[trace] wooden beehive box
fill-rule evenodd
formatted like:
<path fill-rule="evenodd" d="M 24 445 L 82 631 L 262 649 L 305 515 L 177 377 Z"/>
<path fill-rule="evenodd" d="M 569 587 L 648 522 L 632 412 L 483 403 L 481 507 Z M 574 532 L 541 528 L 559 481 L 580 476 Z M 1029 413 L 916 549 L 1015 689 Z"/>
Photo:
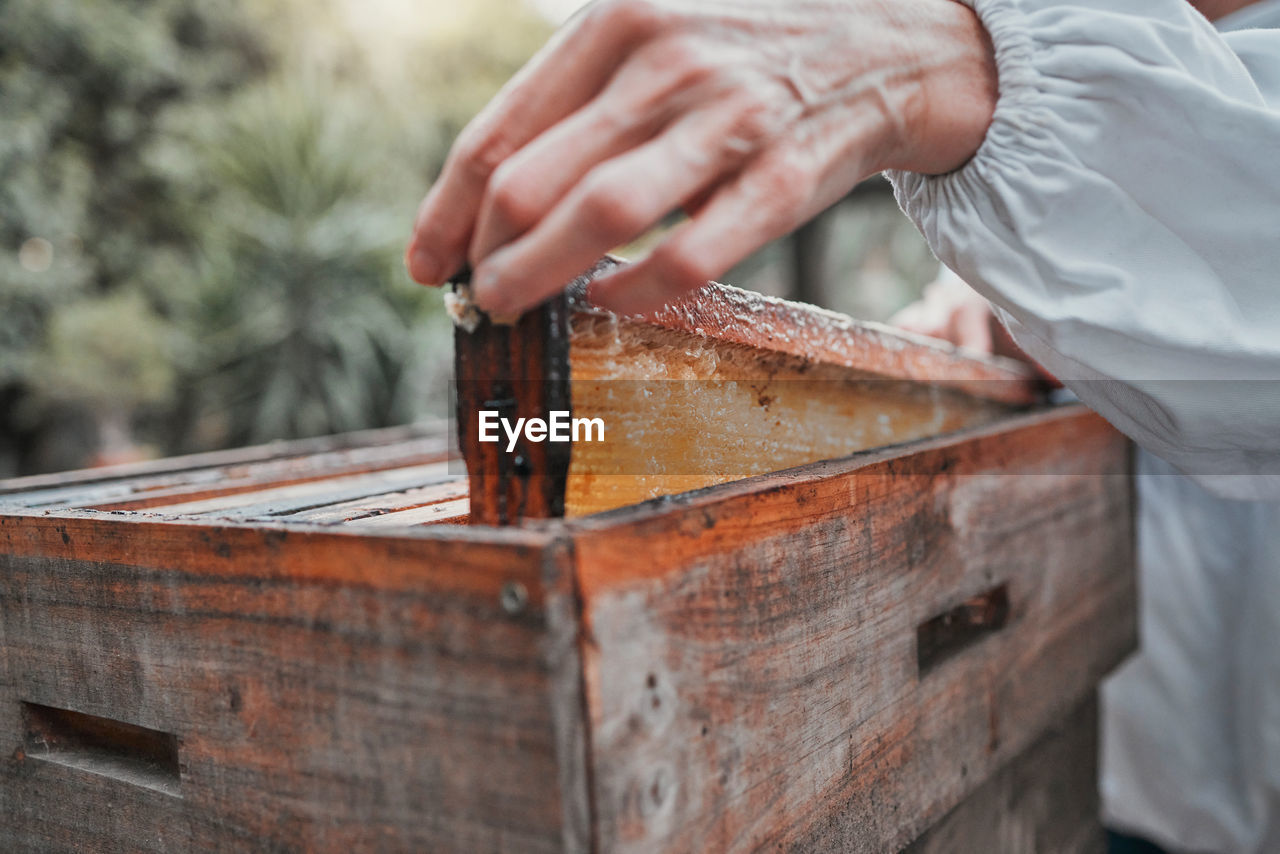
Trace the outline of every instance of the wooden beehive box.
<path fill-rule="evenodd" d="M 441 424 L 0 483 L 0 848 L 6 851 L 282 850 L 483 852 L 832 851 L 1091 850 L 1093 699 L 1098 680 L 1134 646 L 1133 538 L 1127 443 L 1083 408 L 1035 405 L 1028 379 L 1010 365 L 977 360 L 780 302 L 755 303 L 715 288 L 651 321 L 609 319 L 565 297 L 528 316 L 512 331 L 487 324 L 459 336 L 459 423 L 470 479 Z M 684 417 L 708 393 L 735 415 L 723 435 L 677 442 L 693 425 L 673 422 L 657 468 L 642 470 L 627 446 L 477 445 L 470 430 L 477 406 L 531 414 L 558 405 L 622 420 L 633 403 L 608 384 L 649 382 L 623 370 L 642 350 L 657 364 L 714 350 L 718 373 L 681 375 Z M 874 413 L 854 454 L 796 426 L 800 415 L 838 425 Z M 724 452 L 736 429 L 752 437 Z"/>

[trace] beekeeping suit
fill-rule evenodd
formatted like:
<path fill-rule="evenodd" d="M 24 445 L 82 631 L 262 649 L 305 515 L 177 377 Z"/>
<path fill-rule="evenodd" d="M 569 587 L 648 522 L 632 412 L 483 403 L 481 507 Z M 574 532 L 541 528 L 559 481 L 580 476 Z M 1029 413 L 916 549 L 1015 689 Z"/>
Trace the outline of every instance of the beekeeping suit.
<path fill-rule="evenodd" d="M 1218 21 L 1219 31 L 1183 0 L 971 0 L 996 46 L 1000 94 L 992 127 L 973 161 L 944 177 L 892 174 L 899 200 L 943 261 L 989 300 L 1020 346 L 1144 449 L 1138 461 L 1141 650 L 1104 686 L 1102 790 L 1106 823 L 1177 852 L 1280 852 L 1280 28 L 1280 0 L 1267 0 Z"/>

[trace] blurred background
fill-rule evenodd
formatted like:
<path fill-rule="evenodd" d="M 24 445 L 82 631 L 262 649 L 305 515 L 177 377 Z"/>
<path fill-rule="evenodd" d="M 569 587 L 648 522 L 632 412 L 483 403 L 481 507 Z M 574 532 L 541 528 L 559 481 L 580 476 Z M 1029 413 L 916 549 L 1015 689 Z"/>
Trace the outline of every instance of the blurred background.
<path fill-rule="evenodd" d="M 438 292 L 412 284 L 400 257 L 417 203 L 439 170 L 452 139 L 466 122 L 581 2 L 574 0 L 0 0 L 0 478 L 401 423 L 446 414 L 453 344 Z M 864 319 L 882 320 L 913 299 L 938 265 L 877 178 L 793 236 L 767 247 L 723 278 L 731 284 L 822 304 Z"/>

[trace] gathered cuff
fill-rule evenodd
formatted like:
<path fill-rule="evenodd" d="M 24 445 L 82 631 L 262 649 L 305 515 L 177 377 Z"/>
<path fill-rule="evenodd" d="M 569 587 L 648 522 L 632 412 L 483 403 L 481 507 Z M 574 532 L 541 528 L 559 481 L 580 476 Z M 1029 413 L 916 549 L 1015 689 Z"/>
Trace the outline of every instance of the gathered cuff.
<path fill-rule="evenodd" d="M 884 173 L 893 185 L 898 203 L 905 213 L 920 225 L 926 211 L 937 206 L 958 203 L 980 189 L 976 184 L 990 181 L 992 171 L 1001 165 L 1017 161 L 1047 137 L 1048 112 L 1043 103 L 1038 71 L 1034 63 L 1035 47 L 1027 17 L 1015 0 L 955 0 L 973 9 L 988 33 L 994 47 L 998 86 L 998 95 L 991 126 L 973 158 L 954 171 L 940 175 L 929 175 L 899 170 L 889 170 Z"/>

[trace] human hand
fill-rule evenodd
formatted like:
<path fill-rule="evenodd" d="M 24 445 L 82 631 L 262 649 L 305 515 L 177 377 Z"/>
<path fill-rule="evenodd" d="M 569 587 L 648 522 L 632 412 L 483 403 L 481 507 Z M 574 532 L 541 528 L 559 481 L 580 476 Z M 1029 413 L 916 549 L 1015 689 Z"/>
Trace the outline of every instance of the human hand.
<path fill-rule="evenodd" d="M 919 334 L 944 340 L 954 345 L 992 354 L 996 348 L 992 329 L 998 325 L 989 302 L 948 269 L 943 267 L 938 277 L 924 288 L 919 299 L 900 310 L 889 319 L 888 324 Z"/>
<path fill-rule="evenodd" d="M 1061 384 L 1052 374 L 1023 351 L 994 313 L 989 302 L 949 269 L 943 267 L 937 278 L 925 286 L 920 299 L 903 308 L 889 319 L 888 323 L 910 332 L 941 339 L 957 346 L 1025 362 L 1031 365 L 1049 387 L 1060 388 Z"/>
<path fill-rule="evenodd" d="M 888 167 L 939 174 L 961 166 L 980 145 L 995 106 L 995 70 L 990 42 L 972 11 L 953 0 L 742 0 L 599 0 L 577 16 L 512 80 L 462 133 L 420 209 L 406 259 L 411 275 L 422 283 L 439 284 L 465 263 L 473 266 L 472 293 L 480 307 L 495 314 L 516 314 L 544 300 L 611 249 L 635 239 L 673 211 L 684 207 L 691 215 L 645 258 L 594 283 L 591 299 L 624 314 L 652 310 L 719 275 L 768 241 L 790 231 L 841 197 L 863 177 Z"/>

